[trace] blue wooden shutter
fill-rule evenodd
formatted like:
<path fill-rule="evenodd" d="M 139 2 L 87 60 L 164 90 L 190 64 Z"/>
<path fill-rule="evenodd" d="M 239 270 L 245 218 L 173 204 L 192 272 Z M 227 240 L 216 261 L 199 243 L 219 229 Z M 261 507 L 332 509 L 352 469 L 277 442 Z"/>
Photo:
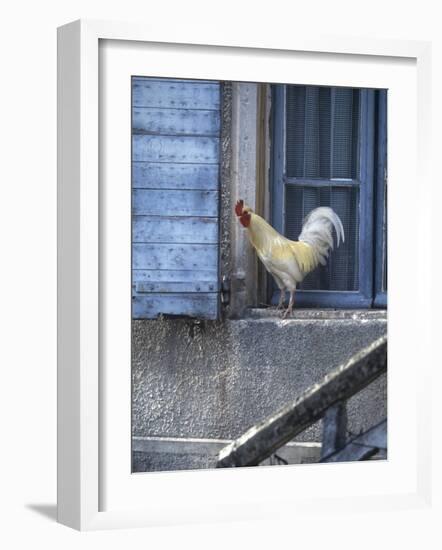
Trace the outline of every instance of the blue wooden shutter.
<path fill-rule="evenodd" d="M 183 316 L 205 319 L 217 319 L 219 309 L 219 180 L 220 144 L 220 84 L 215 82 L 133 77 L 132 83 L 132 316 L 136 319 L 152 319 L 161 314 Z"/>

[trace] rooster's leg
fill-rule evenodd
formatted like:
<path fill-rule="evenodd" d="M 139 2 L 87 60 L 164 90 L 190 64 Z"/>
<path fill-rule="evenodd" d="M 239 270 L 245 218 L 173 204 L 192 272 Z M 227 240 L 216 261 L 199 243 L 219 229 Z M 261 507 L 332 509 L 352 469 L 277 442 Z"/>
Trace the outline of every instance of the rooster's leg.
<path fill-rule="evenodd" d="M 281 289 L 280 291 L 280 295 L 279 302 L 276 309 L 283 309 L 284 305 L 285 297 L 285 289 Z"/>
<path fill-rule="evenodd" d="M 290 290 L 290 298 L 289 302 L 288 307 L 285 311 L 283 315 L 283 318 L 285 318 L 291 314 L 293 312 L 294 298 L 295 291 L 294 290 Z"/>

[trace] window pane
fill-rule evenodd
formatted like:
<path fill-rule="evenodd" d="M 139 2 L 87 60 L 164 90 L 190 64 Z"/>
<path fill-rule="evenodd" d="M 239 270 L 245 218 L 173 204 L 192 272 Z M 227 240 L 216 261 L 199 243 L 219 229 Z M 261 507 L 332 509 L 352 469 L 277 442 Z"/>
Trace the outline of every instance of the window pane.
<path fill-rule="evenodd" d="M 307 276 L 299 288 L 305 290 L 325 290 L 354 291 L 358 290 L 359 270 L 358 272 L 359 257 L 358 253 L 359 247 L 359 189 L 355 186 L 331 186 L 321 187 L 286 185 L 286 217 L 285 228 L 286 236 L 293 240 L 297 240 L 302 228 L 302 221 L 309 212 L 318 206 L 330 206 L 340 217 L 344 228 L 345 240 L 338 248 L 331 252 L 326 266 L 320 266 Z"/>
<path fill-rule="evenodd" d="M 354 94 L 354 90 L 347 88 L 336 88 L 334 91 L 334 106 L 333 117 L 332 140 L 333 145 L 332 174 L 332 178 L 348 178 L 355 177 L 355 171 L 353 167 L 356 156 L 353 146 L 357 144 L 357 138 L 358 102 L 358 94 Z"/>
<path fill-rule="evenodd" d="M 351 178 L 356 179 L 357 169 L 357 154 L 359 111 L 359 91 L 349 88 L 336 88 L 312 86 L 287 86 L 286 133 L 286 166 L 287 176 L 301 178 Z"/>
<path fill-rule="evenodd" d="M 305 133 L 305 109 L 306 87 L 302 86 L 287 86 L 287 109 L 286 132 L 287 144 L 286 148 L 287 154 L 287 174 L 292 177 L 302 177 L 304 174 L 304 155 Z"/>

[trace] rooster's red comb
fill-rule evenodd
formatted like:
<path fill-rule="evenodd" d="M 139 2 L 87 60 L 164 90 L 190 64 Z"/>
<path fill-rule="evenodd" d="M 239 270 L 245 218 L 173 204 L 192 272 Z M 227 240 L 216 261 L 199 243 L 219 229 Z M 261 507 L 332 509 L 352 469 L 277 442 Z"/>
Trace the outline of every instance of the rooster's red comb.
<path fill-rule="evenodd" d="M 241 199 L 237 201 L 235 208 L 235 212 L 238 217 L 239 217 L 242 215 L 243 211 L 244 201 Z"/>

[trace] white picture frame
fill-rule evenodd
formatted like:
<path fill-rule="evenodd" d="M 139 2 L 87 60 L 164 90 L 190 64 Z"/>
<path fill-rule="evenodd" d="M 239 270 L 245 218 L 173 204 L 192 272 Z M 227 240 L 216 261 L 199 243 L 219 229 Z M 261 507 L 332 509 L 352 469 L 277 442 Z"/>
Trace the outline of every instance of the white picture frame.
<path fill-rule="evenodd" d="M 431 355 L 431 315 L 418 315 L 419 311 L 430 311 L 431 234 L 427 212 L 431 190 L 428 167 L 430 104 L 428 99 L 430 74 L 430 44 L 423 42 L 369 40 L 340 36 L 332 37 L 284 36 L 270 46 L 261 38 L 210 43 L 189 42 L 188 36 L 156 34 L 142 25 L 99 21 L 77 21 L 58 29 L 58 184 L 59 188 L 58 249 L 59 288 L 58 301 L 58 521 L 79 530 L 254 518 L 326 511 L 332 503 L 335 511 L 386 509 L 427 506 L 431 495 L 429 410 L 424 388 L 429 378 L 430 360 L 419 363 L 421 376 L 417 381 L 412 367 L 420 357 Z M 403 324 L 404 306 L 401 297 L 410 284 L 396 276 L 405 251 L 389 246 L 391 265 L 389 276 L 389 403 L 389 461 L 383 464 L 320 466 L 300 468 L 270 468 L 131 475 L 129 467 L 130 450 L 130 363 L 129 296 L 116 291 L 125 288 L 130 262 L 126 262 L 130 244 L 130 210 L 125 209 L 130 188 L 125 183 L 131 168 L 124 166 L 130 144 L 125 118 L 115 118 L 107 156 L 119 159 L 111 173 L 107 164 L 100 166 L 101 142 L 100 126 L 111 102 L 127 100 L 124 89 L 118 86 L 119 76 L 131 74 L 143 63 L 147 74 L 242 80 L 279 81 L 288 63 L 297 63 L 301 82 L 390 88 L 392 92 L 389 127 L 397 138 L 388 153 L 393 200 L 395 181 L 401 181 L 403 197 L 392 207 L 389 242 L 398 243 L 405 222 L 404 213 L 417 199 L 418 230 L 409 236 L 409 245 L 416 250 L 420 285 L 415 302 L 407 305 L 408 325 Z M 402 107 L 407 106 L 410 133 L 401 132 Z M 104 244 L 117 224 L 120 232 L 111 251 Z M 112 193 L 103 192 L 103 172 L 113 180 Z M 396 413 L 404 395 L 410 405 L 399 420 Z M 409 342 L 419 334 L 419 344 L 412 349 L 400 341 Z M 100 91 L 103 81 L 110 94 L 103 102 Z M 407 443 L 409 452 L 399 460 L 400 449 Z M 407 93 L 399 93 L 402 83 L 412 84 Z M 102 313 L 109 305 L 112 296 L 112 316 Z M 283 502 L 270 513 L 268 503 Z M 411 187 L 419 172 L 419 188 Z M 400 154 L 407 158 L 407 167 L 400 163 Z M 103 77 L 101 66 L 112 67 Z M 357 487 L 361 477 L 365 477 L 364 487 Z M 106 326 L 106 318 L 119 321 Z M 104 362 L 110 357 L 114 360 L 110 367 Z M 296 482 L 296 494 L 288 489 Z"/>

